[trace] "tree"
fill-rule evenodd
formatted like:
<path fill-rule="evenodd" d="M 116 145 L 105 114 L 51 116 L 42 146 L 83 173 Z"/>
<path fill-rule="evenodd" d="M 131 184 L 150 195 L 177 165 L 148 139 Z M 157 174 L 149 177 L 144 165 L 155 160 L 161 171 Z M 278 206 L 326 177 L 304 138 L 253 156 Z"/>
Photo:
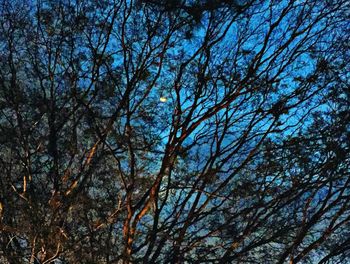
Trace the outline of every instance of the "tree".
<path fill-rule="evenodd" d="M 348 259 L 349 193 L 349 85 L 347 81 L 349 54 L 347 43 L 349 2 L 345 0 L 329 1 L 177 1 L 17 1 L 3 0 L 0 9 L 0 130 L 0 169 L 0 252 L 4 263 L 298 263 L 339 263 Z"/>

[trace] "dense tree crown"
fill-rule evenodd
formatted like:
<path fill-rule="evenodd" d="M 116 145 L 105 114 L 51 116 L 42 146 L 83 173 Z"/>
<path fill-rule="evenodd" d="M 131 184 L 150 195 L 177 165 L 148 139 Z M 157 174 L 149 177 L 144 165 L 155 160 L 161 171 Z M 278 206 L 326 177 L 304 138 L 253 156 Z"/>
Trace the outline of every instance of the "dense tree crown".
<path fill-rule="evenodd" d="M 350 2 L 346 0 L 245 0 L 85 0 L 0 0 L 0 263 L 62 263 L 267 263 L 350 263 L 350 258 L 350 67 L 349 34 Z"/>

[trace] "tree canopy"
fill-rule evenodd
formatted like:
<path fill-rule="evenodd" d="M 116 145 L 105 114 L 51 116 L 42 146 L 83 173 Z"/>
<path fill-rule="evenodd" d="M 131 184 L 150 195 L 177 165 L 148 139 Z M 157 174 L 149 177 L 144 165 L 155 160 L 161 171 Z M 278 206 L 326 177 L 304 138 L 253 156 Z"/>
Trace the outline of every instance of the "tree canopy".
<path fill-rule="evenodd" d="M 280 1 L 248 0 L 160 0 L 56 0 L 1 0 L 0 8 L 0 263 L 107 263 L 347 263 L 350 259 L 350 101 L 349 0 L 284 0 Z"/>

